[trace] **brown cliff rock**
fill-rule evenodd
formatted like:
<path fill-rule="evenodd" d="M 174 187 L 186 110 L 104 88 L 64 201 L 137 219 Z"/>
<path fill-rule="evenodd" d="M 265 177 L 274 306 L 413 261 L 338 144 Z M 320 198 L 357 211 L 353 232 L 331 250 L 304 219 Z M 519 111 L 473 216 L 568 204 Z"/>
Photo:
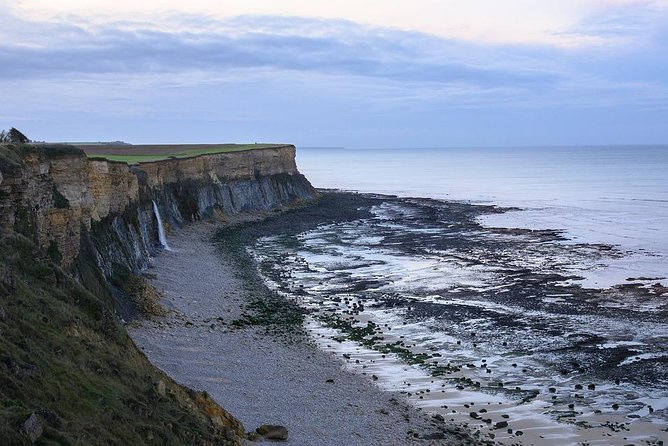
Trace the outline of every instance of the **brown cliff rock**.
<path fill-rule="evenodd" d="M 20 163 L 0 164 L 0 226 L 14 229 L 32 239 L 63 267 L 69 268 L 81 252 L 82 230 L 90 232 L 93 223 L 108 219 L 116 233 L 113 237 L 126 245 L 121 257 L 133 259 L 133 270 L 143 265 L 155 242 L 151 201 L 160 201 L 162 209 L 171 213 L 164 216 L 167 223 L 180 223 L 201 218 L 205 214 L 212 218 L 223 218 L 226 214 L 275 208 L 317 195 L 296 168 L 294 146 L 283 146 L 144 163 L 135 166 L 99 159 L 88 159 L 80 149 L 63 146 L 29 146 L 14 154 Z M 111 255 L 103 249 L 98 253 L 102 257 Z M 112 260 L 123 263 L 121 258 Z"/>

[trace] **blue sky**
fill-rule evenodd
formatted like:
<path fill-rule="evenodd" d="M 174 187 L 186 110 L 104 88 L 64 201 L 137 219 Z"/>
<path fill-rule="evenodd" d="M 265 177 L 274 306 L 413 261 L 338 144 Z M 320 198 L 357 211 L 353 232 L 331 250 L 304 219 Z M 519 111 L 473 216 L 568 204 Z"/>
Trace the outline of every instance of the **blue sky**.
<path fill-rule="evenodd" d="M 109 6 L 106 1 L 34 0 L 0 3 L 0 129 L 15 125 L 36 140 L 124 140 L 137 143 L 180 142 L 290 142 L 300 145 L 363 147 L 407 147 L 612 144 L 668 144 L 668 0 L 570 0 L 537 2 L 524 0 L 458 2 L 447 0 L 342 0 L 338 2 L 311 0 L 216 2 L 206 0 L 133 2 L 120 0 Z"/>

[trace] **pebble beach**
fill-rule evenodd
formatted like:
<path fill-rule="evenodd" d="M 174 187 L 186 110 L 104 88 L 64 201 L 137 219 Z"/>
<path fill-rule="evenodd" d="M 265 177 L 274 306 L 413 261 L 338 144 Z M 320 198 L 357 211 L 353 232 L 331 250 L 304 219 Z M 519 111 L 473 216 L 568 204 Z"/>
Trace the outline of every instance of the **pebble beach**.
<path fill-rule="evenodd" d="M 223 257 L 211 240 L 216 228 L 213 224 L 199 223 L 170 234 L 169 241 L 173 251 L 165 251 L 155 258 L 146 275 L 162 296 L 162 303 L 168 311 L 167 317 L 131 323 L 129 331 L 134 341 L 153 363 L 181 384 L 207 392 L 223 407 L 239 418 L 249 433 L 262 424 L 282 425 L 288 429 L 288 439 L 283 444 L 296 446 L 333 445 L 479 444 L 464 428 L 448 425 L 407 404 L 402 395 L 380 390 L 366 377 L 344 371 L 340 360 L 321 350 L 302 333 L 275 334 L 262 327 L 246 326 L 237 328 L 233 322 L 244 314 L 250 291 L 239 276 L 233 259 Z"/>

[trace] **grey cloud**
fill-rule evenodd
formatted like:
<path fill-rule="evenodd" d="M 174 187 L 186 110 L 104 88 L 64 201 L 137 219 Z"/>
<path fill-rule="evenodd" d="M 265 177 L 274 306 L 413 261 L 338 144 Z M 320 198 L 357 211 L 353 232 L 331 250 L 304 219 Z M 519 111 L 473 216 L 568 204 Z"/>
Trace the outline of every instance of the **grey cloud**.
<path fill-rule="evenodd" d="M 25 23 L 18 25 L 35 45 L 13 44 L 5 39 L 0 45 L 0 78 L 47 78 L 57 76 L 83 74 L 127 74 L 183 72 L 190 70 L 220 72 L 243 68 L 267 68 L 372 77 L 411 83 L 467 83 L 485 88 L 509 86 L 532 89 L 551 84 L 558 80 L 558 75 L 520 65 L 510 68 L 505 60 L 495 66 L 493 53 L 498 53 L 498 48 L 491 49 L 438 38 L 418 33 L 365 27 L 351 22 L 280 17 L 242 17 L 222 22 L 203 17 L 181 17 L 190 25 L 201 24 L 202 32 L 171 32 L 146 29 L 130 31 L 128 26 L 106 27 L 92 31 L 74 25 Z"/>

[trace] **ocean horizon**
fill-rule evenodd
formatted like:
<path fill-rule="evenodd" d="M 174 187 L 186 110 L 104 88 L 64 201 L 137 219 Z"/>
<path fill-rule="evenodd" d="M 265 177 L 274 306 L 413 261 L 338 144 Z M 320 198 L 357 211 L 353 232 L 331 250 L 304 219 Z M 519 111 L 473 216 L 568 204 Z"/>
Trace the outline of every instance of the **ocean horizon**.
<path fill-rule="evenodd" d="M 595 243 L 616 246 L 625 255 L 607 261 L 587 271 L 583 285 L 600 288 L 618 285 L 630 278 L 647 277 L 664 280 L 668 275 L 668 232 L 664 230 L 668 214 L 668 145 L 602 145 L 598 146 L 491 147 L 386 149 L 298 148 L 297 159 L 299 167 L 315 187 L 411 197 L 429 198 L 487 204 L 517 209 L 512 211 L 483 216 L 480 221 L 487 226 L 561 230 L 569 243 Z"/>

